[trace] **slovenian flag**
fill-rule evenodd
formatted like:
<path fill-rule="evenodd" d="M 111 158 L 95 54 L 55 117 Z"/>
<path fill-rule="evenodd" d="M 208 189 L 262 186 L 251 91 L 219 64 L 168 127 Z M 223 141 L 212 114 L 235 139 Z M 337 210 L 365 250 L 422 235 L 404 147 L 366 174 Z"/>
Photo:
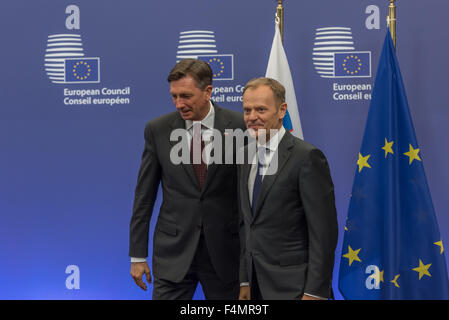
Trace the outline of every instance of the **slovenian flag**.
<path fill-rule="evenodd" d="M 273 41 L 266 73 L 266 77 L 274 79 L 280 82 L 286 88 L 286 95 L 287 111 L 283 121 L 283 127 L 297 137 L 303 140 L 303 133 L 299 115 L 297 102 L 292 78 L 288 62 L 282 43 L 278 23 L 275 24 L 275 33 Z"/>

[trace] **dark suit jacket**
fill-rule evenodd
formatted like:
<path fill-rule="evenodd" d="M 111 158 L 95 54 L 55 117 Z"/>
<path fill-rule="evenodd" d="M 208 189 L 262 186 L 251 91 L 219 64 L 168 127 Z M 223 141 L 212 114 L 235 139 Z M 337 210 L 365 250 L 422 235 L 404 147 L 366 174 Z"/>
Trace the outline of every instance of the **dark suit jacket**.
<path fill-rule="evenodd" d="M 176 111 L 152 120 L 145 127 L 145 145 L 135 193 L 133 212 L 130 224 L 130 245 L 129 256 L 134 257 L 148 257 L 149 225 L 159 185 L 161 182 L 163 198 L 153 238 L 153 273 L 155 277 L 175 282 L 181 281 L 187 272 L 195 254 L 202 227 L 212 263 L 219 277 L 226 282 L 238 281 L 239 251 L 239 240 L 238 233 L 239 223 L 237 199 L 237 165 L 211 164 L 208 167 L 205 185 L 201 192 L 191 164 L 173 164 L 170 159 L 170 149 L 179 142 L 170 141 L 170 133 L 176 129 L 185 129 L 185 122 Z M 242 114 L 214 106 L 215 112 L 214 129 L 218 129 L 222 136 L 225 129 L 245 128 Z"/>
<path fill-rule="evenodd" d="M 331 297 L 331 285 L 338 228 L 333 186 L 327 161 L 322 152 L 313 146 L 297 138 L 286 132 L 278 147 L 278 171 L 274 174 L 265 176 L 262 183 L 255 215 L 252 214 L 248 191 L 248 179 L 251 165 L 246 164 L 239 167 L 239 185 L 241 217 L 243 221 L 241 230 L 242 246 L 240 282 L 251 282 L 253 269 L 255 267 L 259 286 L 264 299 L 299 299 L 305 293 L 326 298 Z"/>

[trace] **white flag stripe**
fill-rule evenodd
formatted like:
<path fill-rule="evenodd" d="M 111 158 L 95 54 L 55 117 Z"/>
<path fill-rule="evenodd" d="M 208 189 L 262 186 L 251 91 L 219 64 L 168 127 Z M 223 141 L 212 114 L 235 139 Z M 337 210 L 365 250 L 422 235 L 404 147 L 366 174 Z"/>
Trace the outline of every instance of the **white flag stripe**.
<path fill-rule="evenodd" d="M 191 55 L 177 55 L 176 58 L 179 59 L 197 59 L 198 57 L 199 56 Z M 177 62 L 179 62 L 178 60 Z"/>
<path fill-rule="evenodd" d="M 79 47 L 77 46 L 82 46 L 82 43 L 80 42 L 56 42 L 52 43 L 48 43 L 47 46 L 47 47 L 51 47 L 66 46 L 74 46 Z"/>
<path fill-rule="evenodd" d="M 52 38 L 65 37 L 69 37 L 80 38 L 81 36 L 82 35 L 74 34 L 56 34 L 52 35 L 49 35 L 48 38 Z"/>
<path fill-rule="evenodd" d="M 193 30 L 189 31 L 184 31 L 179 33 L 182 35 L 186 34 L 199 33 L 214 34 L 214 32 L 213 31 L 203 30 Z"/>
<path fill-rule="evenodd" d="M 50 76 L 62 76 L 62 77 L 64 76 L 64 72 L 60 73 L 62 72 L 47 72 L 47 75 Z"/>
<path fill-rule="evenodd" d="M 355 50 L 355 47 L 348 47 L 343 46 L 339 47 L 325 47 L 315 48 L 312 50 L 317 51 L 328 51 L 349 50 Z"/>
<path fill-rule="evenodd" d="M 354 42 L 352 41 L 326 41 L 322 42 L 315 42 L 314 44 L 315 46 L 320 45 L 354 45 Z"/>
<path fill-rule="evenodd" d="M 333 71 L 334 69 L 334 67 L 329 67 L 331 68 L 327 67 L 322 67 L 316 66 L 315 68 L 316 70 L 327 71 Z"/>
<path fill-rule="evenodd" d="M 315 40 L 326 40 L 343 39 L 347 39 L 351 40 L 354 38 L 351 36 L 321 36 L 319 37 L 315 37 Z"/>
<path fill-rule="evenodd" d="M 286 88 L 286 98 L 287 108 L 292 124 L 293 129 L 291 133 L 295 136 L 303 139 L 303 134 L 299 114 L 297 101 L 293 81 L 285 52 L 283 46 L 278 25 L 276 22 L 275 27 L 275 34 L 273 40 L 266 73 L 266 77 L 272 78 L 280 82 Z"/>
<path fill-rule="evenodd" d="M 216 53 L 219 51 L 215 50 L 181 50 L 177 51 L 177 54 L 186 54 L 203 53 Z"/>
<path fill-rule="evenodd" d="M 313 60 L 316 61 L 334 61 L 334 58 L 333 57 L 329 58 L 315 57 L 313 57 Z"/>
<path fill-rule="evenodd" d="M 202 44 L 196 44 L 192 45 L 180 45 L 179 44 L 178 49 L 191 48 L 216 48 L 216 45 Z"/>
<path fill-rule="evenodd" d="M 62 52 L 67 51 L 83 51 L 83 48 L 73 48 L 67 47 L 64 47 L 60 48 L 56 48 L 46 49 L 46 52 L 57 52 L 64 51 Z"/>
<path fill-rule="evenodd" d="M 45 61 L 48 62 L 65 62 L 65 59 L 64 58 L 60 59 L 62 58 L 45 58 Z"/>
<path fill-rule="evenodd" d="M 186 40 L 180 40 L 179 43 L 215 43 L 215 40 L 213 39 L 190 39 Z"/>
<path fill-rule="evenodd" d="M 314 52 L 313 55 L 316 56 L 334 56 L 334 53 L 332 52 Z"/>
<path fill-rule="evenodd" d="M 45 63 L 44 66 L 47 67 L 64 67 L 64 63 Z"/>
<path fill-rule="evenodd" d="M 48 72 L 64 72 L 65 68 L 64 70 L 64 67 L 60 68 L 47 68 L 45 69 L 47 73 Z"/>
<path fill-rule="evenodd" d="M 352 28 L 344 27 L 323 27 L 325 28 L 321 28 L 315 29 L 318 31 L 333 30 L 345 30 L 350 31 L 351 29 Z"/>
<path fill-rule="evenodd" d="M 79 57 L 84 56 L 84 53 L 53 53 L 49 54 L 46 54 L 45 57 Z"/>
<path fill-rule="evenodd" d="M 335 63 L 330 63 L 318 62 L 314 62 L 314 65 L 319 66 L 332 66 L 333 68 L 334 64 Z"/>
<path fill-rule="evenodd" d="M 184 35 L 180 36 L 180 39 L 197 38 L 215 38 L 215 36 L 213 35 L 204 35 L 198 34 L 196 35 Z"/>
<path fill-rule="evenodd" d="M 352 35 L 352 32 L 348 31 L 327 31 L 323 32 L 317 32 L 316 35 Z"/>
<path fill-rule="evenodd" d="M 72 42 L 76 43 L 82 42 L 81 39 L 75 38 L 57 38 L 55 39 L 48 39 L 47 43 L 55 43 L 65 41 L 74 41 Z"/>

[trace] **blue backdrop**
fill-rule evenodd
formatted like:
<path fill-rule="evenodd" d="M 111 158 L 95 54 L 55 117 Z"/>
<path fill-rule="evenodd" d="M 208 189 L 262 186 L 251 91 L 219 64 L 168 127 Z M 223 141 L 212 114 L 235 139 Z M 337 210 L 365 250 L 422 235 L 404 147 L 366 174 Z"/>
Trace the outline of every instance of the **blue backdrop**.
<path fill-rule="evenodd" d="M 0 299 L 148 299 L 152 295 L 136 286 L 129 274 L 128 233 L 135 184 L 143 146 L 143 129 L 148 120 L 173 110 L 166 75 L 186 49 L 196 56 L 225 55 L 227 70 L 213 83 L 217 89 L 214 98 L 221 106 L 240 111 L 240 89 L 252 77 L 264 75 L 274 33 L 275 0 L 108 1 L 4 0 L 0 5 L 1 63 L 0 102 Z M 338 270 L 347 209 L 380 52 L 386 30 L 387 0 L 301 1 L 286 0 L 285 5 L 285 48 L 292 72 L 305 139 L 323 150 L 329 161 L 334 182 L 339 222 L 339 236 L 334 273 L 334 286 L 337 300 L 342 297 L 337 290 Z M 449 106 L 449 69 L 447 31 L 448 2 L 444 0 L 398 2 L 398 56 L 424 165 L 444 245 L 449 237 L 449 168 Z M 323 73 L 318 58 L 333 54 L 321 48 L 322 37 L 335 36 L 336 32 L 350 43 L 340 51 L 360 53 L 366 68 L 360 75 L 344 77 L 335 62 Z M 207 39 L 214 47 L 181 47 L 190 43 L 182 40 Z M 204 297 L 199 289 L 195 298 Z M 155 209 L 161 206 L 159 197 Z"/>

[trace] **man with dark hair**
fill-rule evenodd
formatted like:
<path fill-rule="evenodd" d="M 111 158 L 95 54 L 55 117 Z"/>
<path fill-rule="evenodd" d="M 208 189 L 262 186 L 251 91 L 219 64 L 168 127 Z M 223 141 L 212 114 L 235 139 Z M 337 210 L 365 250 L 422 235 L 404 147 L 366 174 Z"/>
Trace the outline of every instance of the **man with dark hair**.
<path fill-rule="evenodd" d="M 241 232 L 242 242 L 242 251 L 240 269 L 240 281 L 248 285 L 242 285 L 239 299 L 279 299 L 283 300 L 296 299 L 327 299 L 332 297 L 332 275 L 334 263 L 334 253 L 337 241 L 337 218 L 334 195 L 334 189 L 327 160 L 322 152 L 312 145 L 291 135 L 282 125 L 287 108 L 285 101 L 285 89 L 278 81 L 268 78 L 258 78 L 250 81 L 244 88 L 243 97 L 244 119 L 249 132 L 256 140 L 245 148 L 247 154 L 249 149 L 255 151 L 247 158 L 255 160 L 239 167 L 240 208 L 243 221 Z"/>
<path fill-rule="evenodd" d="M 206 163 L 208 153 L 211 149 L 211 143 L 207 138 L 212 130 L 219 131 L 223 139 L 225 129 L 245 129 L 242 114 L 217 107 L 210 99 L 212 92 L 212 70 L 206 62 L 193 59 L 186 59 L 181 61 L 173 68 L 168 77 L 172 99 L 177 111 L 162 116 L 148 122 L 145 129 L 145 144 L 135 194 L 133 213 L 130 224 L 130 239 L 131 275 L 138 286 L 145 290 L 147 286 L 143 280 L 143 273 L 151 284 L 151 272 L 146 260 L 148 253 L 149 225 L 159 185 L 161 182 L 163 199 L 154 233 L 153 248 L 153 299 L 192 299 L 199 281 L 207 299 L 237 299 L 239 291 L 238 273 L 239 259 L 239 238 L 238 234 L 239 222 L 237 202 L 237 165 L 227 164 Z M 175 164 L 171 156 L 171 148 L 179 142 L 171 140 L 171 132 L 185 128 L 191 161 L 187 163 Z"/>

